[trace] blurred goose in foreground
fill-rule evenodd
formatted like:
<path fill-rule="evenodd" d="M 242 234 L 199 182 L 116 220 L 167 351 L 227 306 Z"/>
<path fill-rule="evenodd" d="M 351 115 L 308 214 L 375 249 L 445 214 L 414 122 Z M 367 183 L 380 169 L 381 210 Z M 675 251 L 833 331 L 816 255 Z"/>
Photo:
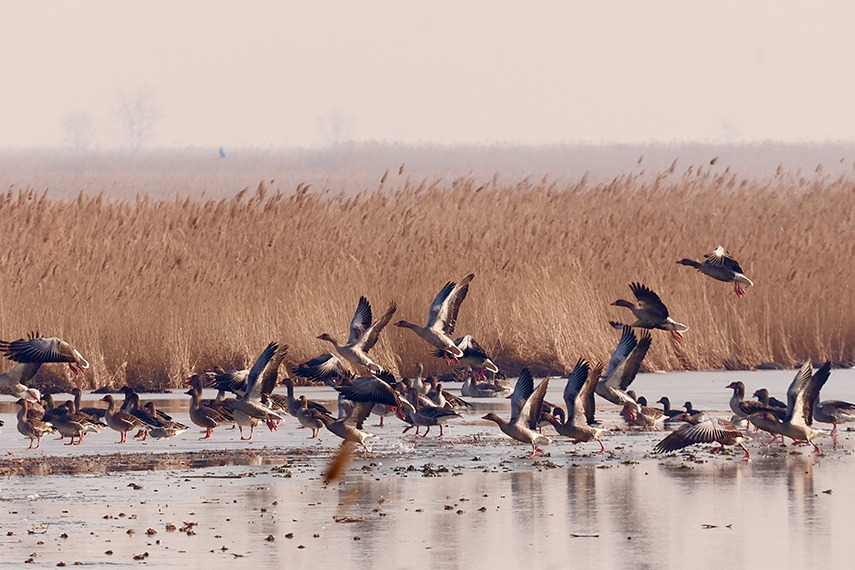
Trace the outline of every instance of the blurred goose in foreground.
<path fill-rule="evenodd" d="M 753 282 L 748 277 L 744 275 L 743 271 L 739 264 L 720 244 L 714 250 L 706 255 L 703 262 L 699 262 L 684 258 L 675 263 L 692 267 L 696 269 L 700 272 L 714 279 L 724 282 L 733 282 L 735 287 L 735 292 L 738 297 L 744 297 L 746 293 L 742 286 L 753 286 Z"/>
<path fill-rule="evenodd" d="M 738 445 L 744 452 L 744 459 L 750 459 L 750 453 L 744 443 L 748 438 L 729 421 L 719 418 L 710 417 L 705 413 L 701 413 L 693 418 L 691 422 L 681 426 L 667 436 L 654 447 L 654 451 L 661 453 L 676 451 L 695 444 L 717 442 L 721 446 L 710 451 L 717 452 L 727 445 Z"/>
<path fill-rule="evenodd" d="M 101 399 L 109 404 L 105 417 L 107 425 L 112 429 L 120 433 L 120 440 L 116 443 L 123 444 L 127 442 L 127 432 L 133 429 L 142 429 L 147 426 L 145 423 L 130 413 L 121 410 L 117 401 L 115 401 L 112 395 L 108 394 Z"/>
<path fill-rule="evenodd" d="M 637 319 L 628 326 L 637 328 L 666 330 L 670 332 L 677 343 L 682 342 L 683 337 L 681 333 L 686 332 L 690 327 L 673 320 L 670 316 L 667 308 L 656 293 L 641 283 L 631 283 L 630 288 L 636 299 L 636 303 L 621 299 L 619 299 L 610 305 L 628 308 Z M 613 327 L 620 329 L 624 325 L 611 321 Z"/>
<path fill-rule="evenodd" d="M 628 395 L 627 390 L 637 375 L 643 360 L 649 350 L 652 340 L 649 331 L 641 331 L 638 338 L 630 326 L 623 324 L 621 337 L 610 359 L 605 374 L 596 384 L 593 391 L 585 393 L 587 400 L 585 404 L 586 417 L 588 424 L 596 424 L 595 415 L 594 393 L 614 404 L 621 406 L 630 406 L 637 413 L 641 410 L 637 406 L 634 398 Z"/>
<path fill-rule="evenodd" d="M 524 368 L 520 373 L 514 392 L 511 398 L 511 415 L 510 422 L 493 413 L 489 413 L 481 419 L 495 422 L 504 433 L 515 440 L 532 445 L 532 456 L 543 451 L 537 444 L 546 444 L 550 442 L 549 438 L 536 431 L 544 397 L 548 388 L 549 378 L 545 379 L 532 391 L 533 381 L 529 368 Z"/>
<path fill-rule="evenodd" d="M 370 372 L 377 373 L 381 371 L 382 367 L 373 361 L 367 354 L 376 343 L 382 330 L 386 326 L 398 308 L 394 301 L 381 318 L 373 322 L 372 311 L 368 301 L 363 295 L 359 300 L 358 305 L 350 325 L 348 341 L 344 344 L 339 344 L 337 340 L 326 332 L 317 337 L 332 344 L 337 354 L 346 361 L 356 366 L 358 370 L 366 369 Z"/>
<path fill-rule="evenodd" d="M 812 445 L 816 454 L 821 454 L 821 448 L 813 440 L 816 436 L 825 433 L 812 427 L 813 419 L 813 411 L 821 389 L 830 376 L 830 362 L 824 363 L 814 374 L 809 360 L 798 372 L 789 387 L 787 392 L 788 406 L 784 420 L 780 421 L 770 411 L 764 411 L 748 415 L 748 421 L 757 427 L 774 435 L 780 435 L 792 439 L 796 445 L 806 443 Z"/>
<path fill-rule="evenodd" d="M 51 424 L 38 419 L 28 417 L 28 412 L 32 403 L 22 398 L 15 403 L 20 407 L 17 416 L 17 429 L 21 434 L 30 439 L 30 446 L 26 449 L 38 449 L 40 446 L 40 441 L 43 436 L 55 430 Z M 36 441 L 36 446 L 33 448 L 33 441 Z"/>
<path fill-rule="evenodd" d="M 360 444 L 367 451 L 369 451 L 364 442 L 375 435 L 362 430 L 364 422 L 371 412 L 373 405 L 371 402 L 355 402 L 346 416 L 335 420 L 330 416 L 316 409 L 309 409 L 308 414 L 318 420 L 331 432 L 344 440 Z"/>
<path fill-rule="evenodd" d="M 458 283 L 449 280 L 431 303 L 427 324 L 423 327 L 403 320 L 397 321 L 396 326 L 410 329 L 427 342 L 442 352 L 447 364 L 451 365 L 451 358 L 459 363 L 459 359 L 465 355 L 450 337 L 454 330 L 460 306 L 468 293 L 469 284 L 474 278 L 474 274 L 468 274 Z"/>
<path fill-rule="evenodd" d="M 497 373 L 499 369 L 489 356 L 484 348 L 470 335 L 466 335 L 455 340 L 454 343 L 457 348 L 461 350 L 462 354 L 457 360 L 458 366 L 468 366 L 472 368 L 477 380 L 486 381 L 486 372 Z M 434 356 L 440 358 L 447 358 L 447 352 L 441 349 L 433 352 Z"/>
<path fill-rule="evenodd" d="M 566 421 L 561 421 L 552 414 L 548 414 L 544 416 L 553 426 L 560 435 L 570 438 L 572 443 L 576 444 L 596 440 L 600 445 L 601 449 L 599 453 L 603 453 L 605 449 L 601 436 L 606 430 L 587 425 L 585 405 L 592 400 L 587 395 L 593 391 L 603 369 L 601 364 L 591 367 L 587 361 L 580 359 L 575 366 L 568 379 L 563 394 L 566 407 Z"/>
<path fill-rule="evenodd" d="M 48 338 L 39 336 L 38 333 L 31 333 L 27 339 L 22 338 L 14 341 L 0 341 L 0 353 L 12 361 L 19 363 L 4 373 L 0 374 L 0 393 L 11 395 L 22 399 L 28 387 L 24 384 L 34 377 L 43 363 L 67 363 L 74 374 L 89 368 L 89 364 L 77 349 L 64 340 L 54 337 Z"/>

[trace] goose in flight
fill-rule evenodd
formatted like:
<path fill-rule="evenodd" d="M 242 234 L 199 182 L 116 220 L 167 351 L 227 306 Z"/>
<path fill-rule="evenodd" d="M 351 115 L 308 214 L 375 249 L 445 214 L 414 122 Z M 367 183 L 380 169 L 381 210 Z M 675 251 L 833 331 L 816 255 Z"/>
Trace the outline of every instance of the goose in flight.
<path fill-rule="evenodd" d="M 348 340 L 345 344 L 339 344 L 337 340 L 327 333 L 320 334 L 317 338 L 328 342 L 332 344 L 337 354 L 346 361 L 356 366 L 358 370 L 366 369 L 372 373 L 380 372 L 383 368 L 373 361 L 367 354 L 376 343 L 382 330 L 386 326 L 398 308 L 394 301 L 387 310 L 377 321 L 373 321 L 371 306 L 363 295 L 359 300 L 358 305 L 350 324 Z"/>
<path fill-rule="evenodd" d="M 441 351 L 447 363 L 451 366 L 451 358 L 458 362 L 464 356 L 464 352 L 450 337 L 454 332 L 460 306 L 467 295 L 470 282 L 474 279 L 474 274 L 469 273 L 458 284 L 450 280 L 439 292 L 431 304 L 427 323 L 424 327 L 402 320 L 395 323 L 397 327 L 409 328 L 425 341 Z"/>
<path fill-rule="evenodd" d="M 683 338 L 682 333 L 687 331 L 689 327 L 673 320 L 669 315 L 669 311 L 658 295 L 646 286 L 639 283 L 631 283 L 630 288 L 636 299 L 636 303 L 621 299 L 619 299 L 610 305 L 629 308 L 637 319 L 628 326 L 637 328 L 666 330 L 670 332 L 677 343 L 682 342 Z M 623 325 L 613 321 L 609 323 L 616 328 L 621 329 Z"/>
<path fill-rule="evenodd" d="M 499 373 L 499 368 L 491 359 L 484 348 L 470 335 L 466 335 L 455 340 L 454 343 L 457 348 L 461 350 L 462 354 L 457 360 L 458 366 L 467 366 L 471 367 L 477 380 L 486 381 L 486 372 Z M 433 352 L 433 356 L 440 358 L 447 358 L 447 353 L 445 349 L 440 349 Z"/>
<path fill-rule="evenodd" d="M 17 364 L 4 373 L 0 374 L 0 392 L 21 398 L 28 389 L 26 382 L 33 378 L 43 363 L 67 363 L 74 374 L 78 373 L 89 368 L 89 364 L 79 351 L 70 345 L 67 341 L 54 337 L 48 338 L 39 336 L 38 333 L 31 333 L 27 339 L 22 338 L 14 341 L 0 341 L 0 353 Z"/>
<path fill-rule="evenodd" d="M 699 262 L 685 258 L 675 262 L 679 264 L 692 267 L 696 269 L 700 272 L 716 280 L 724 282 L 734 282 L 735 292 L 738 297 L 744 297 L 746 292 L 742 285 L 753 286 L 753 282 L 748 277 L 744 275 L 743 271 L 739 264 L 720 244 L 714 250 L 706 255 L 703 262 Z"/>
<path fill-rule="evenodd" d="M 715 452 L 720 451 L 725 445 L 738 445 L 744 452 L 744 459 L 750 459 L 750 454 L 743 442 L 748 439 L 743 433 L 730 422 L 724 419 L 711 417 L 702 412 L 689 423 L 684 424 L 667 436 L 654 447 L 654 451 L 661 453 L 676 451 L 695 444 L 717 442 L 721 446 L 712 450 Z"/>
<path fill-rule="evenodd" d="M 569 376 L 563 393 L 566 409 L 565 421 L 561 421 L 552 415 L 545 415 L 545 417 L 553 426 L 560 435 L 570 438 L 572 443 L 576 444 L 595 440 L 599 443 L 601 448 L 599 453 L 606 451 L 600 436 L 607 430 L 587 425 L 585 406 L 594 399 L 587 396 L 593 392 L 603 368 L 601 364 L 592 367 L 586 360 L 580 358 Z"/>
<path fill-rule="evenodd" d="M 643 360 L 649 350 L 652 340 L 649 332 L 644 330 L 637 336 L 630 326 L 623 324 L 621 337 L 610 359 L 605 374 L 596 384 L 593 391 L 586 393 L 585 411 L 588 424 L 595 424 L 594 393 L 614 404 L 622 406 L 629 406 L 631 412 L 638 413 L 640 408 L 632 397 L 626 391 L 637 375 Z"/>

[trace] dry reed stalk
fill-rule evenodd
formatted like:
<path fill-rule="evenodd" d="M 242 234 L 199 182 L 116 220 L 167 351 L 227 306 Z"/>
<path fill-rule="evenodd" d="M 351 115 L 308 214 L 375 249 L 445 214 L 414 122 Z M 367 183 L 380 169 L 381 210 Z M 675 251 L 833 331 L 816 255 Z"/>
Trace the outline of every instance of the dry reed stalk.
<path fill-rule="evenodd" d="M 628 282 L 641 281 L 660 293 L 676 319 L 692 327 L 679 349 L 663 334 L 657 334 L 646 364 L 652 369 L 748 367 L 769 361 L 789 365 L 804 359 L 855 360 L 855 319 L 852 315 L 855 214 L 853 179 L 781 175 L 765 180 L 742 179 L 734 174 L 691 169 L 652 176 L 624 175 L 605 185 L 555 185 L 546 180 L 478 185 L 468 178 L 446 182 L 385 182 L 384 190 L 351 195 L 311 192 L 303 186 L 291 195 L 270 192 L 263 186 L 230 199 L 114 200 L 82 193 L 70 201 L 27 190 L 0 195 L 5 245 L 0 254 L 5 294 L 0 299 L 0 337 L 17 338 L 33 328 L 69 339 L 94 363 L 86 388 L 117 380 L 177 386 L 188 372 L 216 365 L 246 366 L 271 338 L 289 343 L 291 364 L 329 349 L 314 337 L 325 331 L 343 338 L 359 295 L 366 295 L 378 312 L 397 299 L 400 319 L 424 322 L 430 301 L 446 280 L 477 273 L 458 321 L 458 333 L 474 335 L 510 373 L 527 364 L 540 372 L 565 370 L 580 357 L 606 360 L 618 336 L 606 323 L 628 317 L 609 302 L 629 295 Z M 673 263 L 681 257 L 698 257 L 720 243 L 734 252 L 756 284 L 745 299 L 736 299 L 729 287 Z M 430 374 L 444 371 L 444 366 L 416 336 L 389 326 L 372 354 L 395 373 L 424 361 Z"/>

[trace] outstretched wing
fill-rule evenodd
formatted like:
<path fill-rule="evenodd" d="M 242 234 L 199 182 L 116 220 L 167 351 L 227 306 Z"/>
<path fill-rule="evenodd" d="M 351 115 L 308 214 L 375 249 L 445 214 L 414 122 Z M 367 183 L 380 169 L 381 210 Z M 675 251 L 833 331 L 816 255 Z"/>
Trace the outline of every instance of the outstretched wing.
<path fill-rule="evenodd" d="M 819 399 L 820 392 L 830 376 L 831 362 L 825 362 L 811 377 L 806 386 L 804 392 L 805 396 L 802 405 L 801 412 L 804 418 L 806 425 L 812 425 L 813 419 L 813 411 L 816 403 Z"/>
<path fill-rule="evenodd" d="M 705 263 L 712 266 L 721 267 L 739 273 L 744 273 L 738 262 L 725 250 L 723 246 L 719 245 L 714 250 L 706 255 Z"/>
<path fill-rule="evenodd" d="M 803 426 L 807 425 L 805 410 L 808 401 L 806 388 L 812 376 L 812 371 L 811 362 L 807 361 L 797 373 L 790 385 L 787 392 L 788 406 L 784 422 L 789 421 L 793 424 Z"/>
<path fill-rule="evenodd" d="M 511 422 L 514 422 L 519 416 L 526 402 L 534 391 L 533 378 L 529 368 L 525 368 L 521 370 L 511 397 Z"/>
<path fill-rule="evenodd" d="M 633 331 L 632 327 L 625 325 L 621 325 L 622 335 L 609 361 L 605 374 L 606 378 L 610 377 L 617 366 L 630 354 L 637 344 L 637 338 Z"/>
<path fill-rule="evenodd" d="M 329 385 L 333 385 L 337 379 L 354 379 L 355 375 L 345 367 L 344 363 L 335 355 L 331 353 L 325 353 L 309 360 L 294 367 L 292 370 L 295 374 L 301 377 L 313 380 L 321 381 Z"/>
<path fill-rule="evenodd" d="M 645 285 L 638 283 L 631 283 L 630 287 L 638 302 L 638 306 L 652 316 L 664 320 L 669 316 L 668 309 L 657 294 Z"/>
<path fill-rule="evenodd" d="M 474 279 L 474 274 L 468 274 L 463 278 L 459 284 L 449 281 L 437 296 L 431 306 L 428 324 L 430 328 L 437 329 L 448 335 L 453 334 L 460 306 L 467 295 L 469 283 Z"/>
<path fill-rule="evenodd" d="M 355 344 L 371 326 L 372 322 L 372 313 L 370 305 L 367 299 L 363 296 L 360 296 L 357 308 L 351 322 L 349 331 L 348 344 Z"/>
<path fill-rule="evenodd" d="M 362 336 L 360 341 L 361 347 L 364 352 L 368 352 L 376 343 L 379 338 L 380 333 L 389 322 L 391 318 L 397 310 L 397 306 L 394 301 L 380 319 L 369 326 Z"/>
<path fill-rule="evenodd" d="M 547 377 L 542 381 L 532 393 L 525 403 L 516 421 L 533 430 L 536 429 L 541 416 L 544 398 L 548 388 L 549 378 Z"/>
<path fill-rule="evenodd" d="M 251 368 L 247 378 L 247 390 L 244 398 L 248 400 L 255 399 L 260 399 L 262 385 L 259 380 L 260 376 L 274 355 L 279 346 L 276 342 L 271 342 L 261 354 Z"/>
<path fill-rule="evenodd" d="M 577 416 L 577 402 L 582 391 L 588 379 L 590 368 L 589 364 L 585 359 L 580 358 L 568 378 L 563 394 L 566 410 L 566 415 L 565 423 L 572 425 Z"/>

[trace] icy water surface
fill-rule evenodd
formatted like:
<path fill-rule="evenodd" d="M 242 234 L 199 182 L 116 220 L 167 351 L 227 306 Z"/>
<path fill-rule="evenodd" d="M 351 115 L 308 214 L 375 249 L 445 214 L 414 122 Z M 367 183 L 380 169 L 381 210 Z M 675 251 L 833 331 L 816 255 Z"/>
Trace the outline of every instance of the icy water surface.
<path fill-rule="evenodd" d="M 536 566 L 612 568 L 743 567 L 769 564 L 771 552 L 780 567 L 808 567 L 820 559 L 829 567 L 848 567 L 853 507 L 851 433 L 843 432 L 836 447 L 828 437 L 820 440 L 824 454 L 816 458 L 808 448 L 764 447 L 756 440 L 749 444 L 753 459 L 744 462 L 740 453 L 715 456 L 702 447 L 663 457 L 649 454 L 664 432 L 615 432 L 604 439 L 609 453 L 598 456 L 596 443 L 575 446 L 554 435 L 546 457 L 529 459 L 527 446 L 514 444 L 479 416 L 491 410 L 507 413 L 508 401 L 477 401 L 481 409 L 448 426 L 445 439 L 402 436 L 399 421 L 369 429 L 378 435 L 369 452 L 357 451 L 343 481 L 324 486 L 322 473 L 340 441 L 326 432 L 314 441 L 288 417 L 278 432 L 258 431 L 254 442 L 237 442 L 237 433 L 218 428 L 212 441 L 199 441 L 196 428 L 173 440 L 137 442 L 118 447 L 116 432 L 93 433 L 82 446 L 68 447 L 46 437 L 40 450 L 29 452 L 9 413 L 0 414 L 6 425 L 0 434 L 1 465 L 42 465 L 44 473 L 82 456 L 70 475 L 14 475 L 0 479 L 0 567 L 18 567 L 29 559 L 42 568 L 66 564 L 197 568 L 212 564 L 265 567 L 499 568 Z M 763 385 L 781 398 L 795 371 L 778 372 L 658 374 L 640 375 L 632 387 L 652 401 L 667 394 L 676 405 L 691 399 L 697 407 L 725 412 L 730 391 L 722 387 L 736 379 L 745 381 L 749 393 Z M 822 397 L 855 400 L 855 372 L 835 369 Z M 185 400 L 154 397 L 187 424 Z M 621 426 L 614 406 L 600 406 L 605 425 Z M 332 389 L 297 389 L 313 398 L 333 400 Z M 552 381 L 548 399 L 560 403 L 563 381 Z"/>

